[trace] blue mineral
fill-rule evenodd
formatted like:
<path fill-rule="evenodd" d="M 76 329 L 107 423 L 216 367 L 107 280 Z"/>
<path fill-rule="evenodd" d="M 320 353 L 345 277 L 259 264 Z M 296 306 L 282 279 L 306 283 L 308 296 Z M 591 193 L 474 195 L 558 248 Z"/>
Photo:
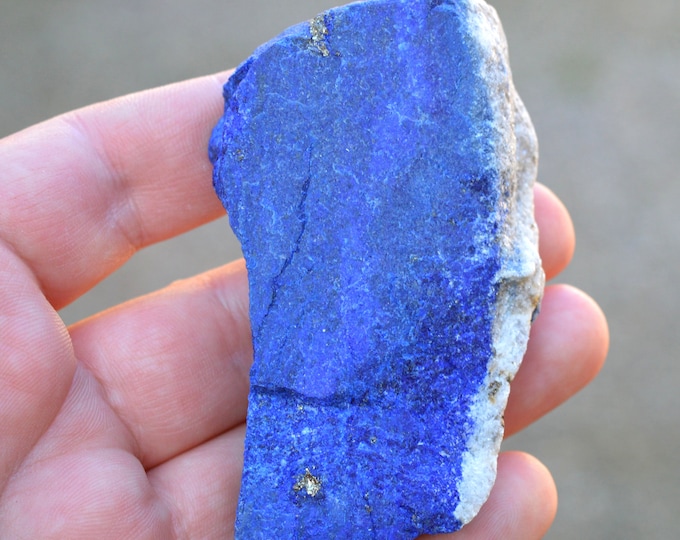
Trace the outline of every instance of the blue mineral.
<path fill-rule="evenodd" d="M 243 476 L 235 530 L 238 539 L 411 539 L 423 533 L 455 531 L 474 517 L 493 486 L 509 384 L 519 366 L 543 286 L 531 197 L 537 162 L 535 134 L 511 80 L 503 34 L 495 12 L 481 0 L 372 0 L 333 9 L 291 29 L 255 51 L 224 86 L 225 112 L 209 143 L 216 191 L 227 209 L 246 258 L 250 290 L 250 314 L 254 348 Z"/>

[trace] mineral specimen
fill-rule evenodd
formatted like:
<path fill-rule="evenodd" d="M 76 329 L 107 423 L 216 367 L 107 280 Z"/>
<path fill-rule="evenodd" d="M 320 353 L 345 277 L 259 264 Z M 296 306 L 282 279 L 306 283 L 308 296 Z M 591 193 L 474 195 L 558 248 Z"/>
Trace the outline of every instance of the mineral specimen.
<path fill-rule="evenodd" d="M 225 114 L 213 132 L 210 147 L 216 191 L 227 209 L 246 258 L 250 290 L 250 313 L 255 356 L 251 376 L 244 468 L 235 535 L 241 539 L 410 539 L 422 534 L 457 530 L 476 515 L 494 481 L 509 383 L 519 367 L 543 284 L 531 198 L 537 160 L 535 134 L 511 80 L 503 34 L 495 12 L 481 0 L 372 0 L 333 9 L 261 46 L 224 85 Z"/>

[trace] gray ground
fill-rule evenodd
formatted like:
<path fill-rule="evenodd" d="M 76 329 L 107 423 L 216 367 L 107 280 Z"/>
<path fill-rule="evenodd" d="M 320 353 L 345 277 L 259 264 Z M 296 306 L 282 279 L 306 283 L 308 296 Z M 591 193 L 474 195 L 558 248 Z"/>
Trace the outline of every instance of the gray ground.
<path fill-rule="evenodd" d="M 598 300 L 609 317 L 613 341 L 607 366 L 593 385 L 526 432 L 510 440 L 508 447 L 527 449 L 540 457 L 554 472 L 560 491 L 560 510 L 549 539 L 677 539 L 680 522 L 680 399 L 677 351 L 680 345 L 680 299 L 674 277 L 679 265 L 680 150 L 680 3 L 675 0 L 496 0 L 510 43 L 516 83 L 534 120 L 542 144 L 541 179 L 562 197 L 572 212 L 579 240 L 575 260 L 563 279 L 583 288 Z M 247 56 L 255 46 L 290 25 L 336 3 L 332 0 L 149 0 L 145 2 L 102 0 L 0 0 L 0 136 L 61 112 L 109 97 L 231 67 Z M 62 313 L 67 322 L 239 256 L 224 219 L 177 240 L 155 246 L 136 256 L 128 265 Z"/>

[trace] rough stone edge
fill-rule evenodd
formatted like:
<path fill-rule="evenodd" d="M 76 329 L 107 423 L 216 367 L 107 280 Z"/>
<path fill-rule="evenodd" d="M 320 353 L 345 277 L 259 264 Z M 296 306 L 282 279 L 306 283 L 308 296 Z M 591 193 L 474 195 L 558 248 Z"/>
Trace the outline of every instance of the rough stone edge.
<path fill-rule="evenodd" d="M 497 459 L 504 433 L 503 416 L 510 390 L 510 382 L 517 372 L 526 349 L 532 316 L 539 304 L 544 285 L 544 275 L 538 253 L 538 230 L 534 219 L 533 188 L 537 173 L 538 147 L 534 129 L 526 110 L 513 85 L 510 71 L 506 39 L 496 10 L 481 0 L 468 0 L 469 12 L 468 27 L 487 63 L 480 66 L 484 78 L 488 81 L 495 117 L 505 123 L 515 121 L 514 133 L 501 134 L 502 138 L 497 144 L 500 172 L 504 183 L 509 182 L 516 191 L 509 202 L 513 207 L 502 209 L 508 212 L 501 235 L 514 241 L 501 246 L 501 267 L 497 275 L 498 291 L 495 320 L 492 331 L 494 356 L 487 367 L 487 375 L 470 408 L 469 415 L 475 421 L 475 429 L 468 442 L 468 449 L 462 457 L 461 478 L 458 484 L 460 502 L 453 515 L 464 525 L 474 518 L 488 497 L 496 478 Z M 508 72 L 498 75 L 498 64 L 503 64 Z M 515 153 L 503 151 L 504 146 L 515 149 Z"/>

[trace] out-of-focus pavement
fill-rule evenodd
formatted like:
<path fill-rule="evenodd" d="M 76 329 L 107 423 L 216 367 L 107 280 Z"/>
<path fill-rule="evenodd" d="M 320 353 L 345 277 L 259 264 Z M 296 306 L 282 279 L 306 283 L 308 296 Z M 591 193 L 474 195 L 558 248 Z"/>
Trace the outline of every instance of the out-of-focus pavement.
<path fill-rule="evenodd" d="M 578 240 L 575 261 L 560 280 L 576 284 L 597 299 L 608 316 L 613 337 L 608 363 L 599 378 L 576 398 L 507 443 L 507 448 L 522 448 L 535 454 L 552 469 L 560 492 L 560 509 L 549 539 L 677 539 L 680 528 L 680 349 L 680 293 L 676 282 L 680 261 L 680 149 L 680 3 L 676 0 L 496 0 L 495 5 L 503 19 L 510 46 L 515 81 L 536 125 L 541 145 L 540 179 L 562 197 L 574 217 Z M 1 0 L 0 5 L 0 136 L 61 112 L 118 95 L 232 67 L 249 54 L 253 48 L 291 24 L 306 19 L 337 2 L 326 0 L 149 0 L 141 3 L 130 0 Z M 238 257 L 238 247 L 224 219 L 182 237 L 148 249 L 61 314 L 70 322 L 132 297 Z"/>

